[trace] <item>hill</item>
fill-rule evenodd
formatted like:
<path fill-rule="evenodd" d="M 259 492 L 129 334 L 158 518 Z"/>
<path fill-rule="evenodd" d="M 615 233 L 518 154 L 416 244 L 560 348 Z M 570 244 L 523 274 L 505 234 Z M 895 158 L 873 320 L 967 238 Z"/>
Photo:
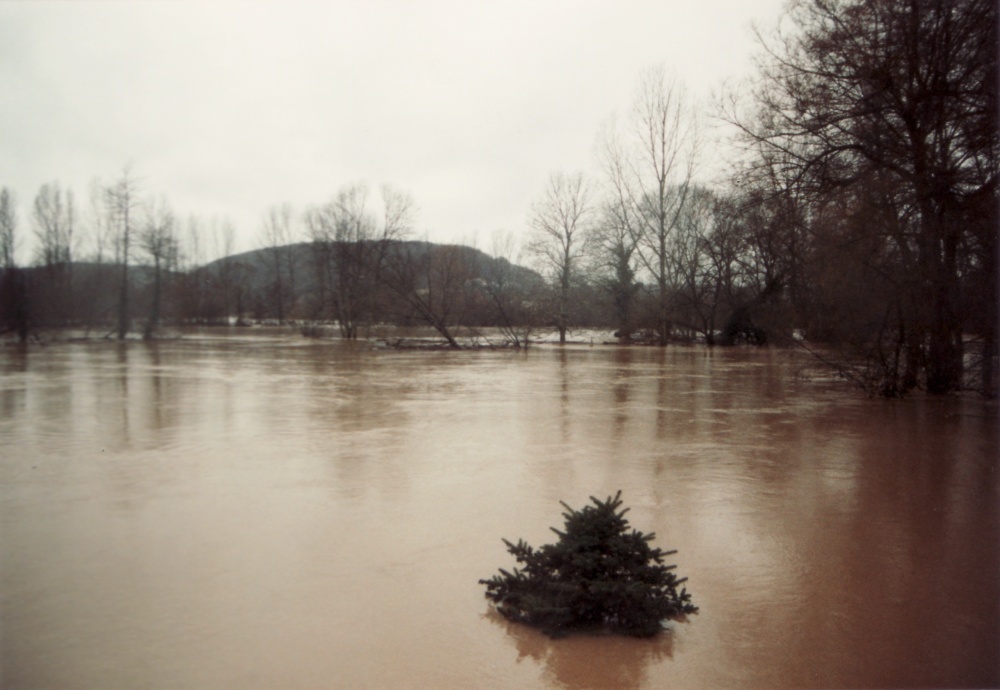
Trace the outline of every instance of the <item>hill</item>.
<path fill-rule="evenodd" d="M 317 263 L 325 261 L 325 254 L 345 246 L 341 243 L 335 243 L 323 248 L 312 242 L 301 242 L 283 246 L 257 249 L 239 253 L 210 262 L 197 270 L 215 277 L 224 275 L 227 271 L 238 270 L 245 273 L 246 288 L 254 292 L 266 291 L 272 287 L 277 271 L 287 272 L 290 266 L 296 281 L 296 289 L 310 294 L 318 290 Z M 398 241 L 390 244 L 397 255 L 404 254 L 415 260 L 424 260 L 428 254 L 439 254 L 444 251 L 458 252 L 462 263 L 474 279 L 486 280 L 502 267 L 507 268 L 512 282 L 536 287 L 545 283 L 540 274 L 532 269 L 509 262 L 505 259 L 493 257 L 478 249 L 462 245 L 449 245 L 418 241 Z M 371 247 L 375 242 L 361 242 Z"/>

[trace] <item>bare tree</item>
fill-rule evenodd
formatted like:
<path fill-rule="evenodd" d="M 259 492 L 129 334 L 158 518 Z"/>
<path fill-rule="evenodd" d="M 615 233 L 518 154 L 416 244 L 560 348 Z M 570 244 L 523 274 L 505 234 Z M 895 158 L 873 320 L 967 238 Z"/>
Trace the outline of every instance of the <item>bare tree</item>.
<path fill-rule="evenodd" d="M 797 190 L 811 197 L 815 216 L 824 218 L 815 228 L 837 233 L 846 229 L 829 214 L 837 206 L 843 211 L 840 219 L 869 217 L 865 233 L 878 237 L 867 260 L 874 276 L 893 276 L 898 291 L 909 293 L 891 322 L 894 335 L 922 365 L 927 391 L 943 394 L 961 387 L 964 364 L 963 328 L 969 321 L 963 265 L 967 257 L 983 276 L 996 273 L 995 254 L 973 257 L 964 255 L 996 233 L 998 176 L 997 7 L 995 0 L 929 0 L 923 3 L 888 0 L 815 1 L 790 3 L 785 32 L 765 40 L 750 114 L 733 105 L 726 114 L 754 155 L 751 163 L 766 176 L 776 165 Z M 977 323 L 992 360 L 997 323 L 995 316 Z M 883 318 L 866 327 L 877 344 L 886 334 Z M 996 278 L 982 281 L 996 300 Z M 844 245 L 846 258 L 855 247 Z"/>
<path fill-rule="evenodd" d="M 709 227 L 701 239 L 701 251 L 703 258 L 703 300 L 697 311 L 702 321 L 707 342 L 713 344 L 717 342 L 716 335 L 720 317 L 727 311 L 731 313 L 741 299 L 740 293 L 745 284 L 744 259 L 743 217 L 739 199 L 729 195 L 715 197 L 712 207 Z"/>
<path fill-rule="evenodd" d="M 206 272 L 204 268 L 206 247 L 203 222 L 194 215 L 189 215 L 181 228 L 179 220 L 177 224 L 178 262 L 182 272 L 178 277 L 179 284 L 178 295 L 178 314 L 181 319 L 200 321 L 206 318 Z"/>
<path fill-rule="evenodd" d="M 291 246 L 294 240 L 292 221 L 292 206 L 286 203 L 268 210 L 263 219 L 260 239 L 268 257 L 268 266 L 271 274 L 268 288 L 278 321 L 284 322 L 295 301 L 295 276 L 296 272 L 294 248 Z"/>
<path fill-rule="evenodd" d="M 252 287 L 256 266 L 244 257 L 240 258 L 236 255 L 236 227 L 229 218 L 224 217 L 218 226 L 217 245 L 221 250 L 223 257 L 221 261 L 221 278 L 220 282 L 223 298 L 223 314 L 226 322 L 239 326 L 249 325 L 245 317 L 254 310 L 252 302 L 254 297 Z"/>
<path fill-rule="evenodd" d="M 714 343 L 715 317 L 718 305 L 717 296 L 722 283 L 712 272 L 713 265 L 710 259 L 709 248 L 714 229 L 716 198 L 711 191 L 703 187 L 693 187 L 689 193 L 689 199 L 678 221 L 671 248 L 671 257 L 677 282 L 675 294 L 681 319 L 687 327 L 703 334 L 709 344 Z"/>
<path fill-rule="evenodd" d="M 28 325 L 27 282 L 24 272 L 17 267 L 15 254 L 17 238 L 16 231 L 17 220 L 14 195 L 8 188 L 4 187 L 0 192 L 0 258 L 3 262 L 0 266 L 0 333 L 15 331 L 20 341 L 25 342 L 28 337 Z"/>
<path fill-rule="evenodd" d="M 357 339 L 359 324 L 368 312 L 374 293 L 374 276 L 368 260 L 372 242 L 375 238 L 376 221 L 366 208 L 368 193 L 366 185 L 357 184 L 340 190 L 329 203 L 310 212 L 307 217 L 314 243 L 317 243 L 329 260 L 326 266 L 333 302 L 333 312 L 338 322 L 342 338 Z"/>
<path fill-rule="evenodd" d="M 120 269 L 120 278 L 118 292 L 118 301 L 117 336 L 120 340 L 125 338 L 129 330 L 130 314 L 129 296 L 130 286 L 130 260 L 133 249 L 133 234 L 136 222 L 135 215 L 139 204 L 138 191 L 138 183 L 132 174 L 130 166 L 126 166 L 118 180 L 105 189 L 106 201 L 111 224 L 114 229 L 114 238 L 116 258 Z"/>
<path fill-rule="evenodd" d="M 694 173 L 699 142 L 696 113 L 682 85 L 668 76 L 662 68 L 652 68 L 641 75 L 628 126 L 621 136 L 612 129 L 605 133 L 601 151 L 609 185 L 619 217 L 633 239 L 641 264 L 655 282 L 657 293 L 659 342 L 666 345 L 670 334 L 670 292 L 673 280 L 670 256 L 672 235 L 686 204 Z"/>
<path fill-rule="evenodd" d="M 641 287 L 637 280 L 636 244 L 627 217 L 630 210 L 627 205 L 623 205 L 620 198 L 612 196 L 601 208 L 590 245 L 591 272 L 596 278 L 595 282 L 611 299 L 613 317 L 615 321 L 615 336 L 622 342 L 629 342 L 635 329 L 635 302 Z"/>
<path fill-rule="evenodd" d="M 383 282 L 406 303 L 416 317 L 436 330 L 445 340 L 450 348 L 461 348 L 456 336 L 456 328 L 462 324 L 466 309 L 472 300 L 477 269 L 474 249 L 453 245 L 436 246 L 426 242 L 395 242 L 389 245 L 381 275 Z"/>
<path fill-rule="evenodd" d="M 412 223 L 413 203 L 411 197 L 388 186 L 382 188 L 382 214 L 380 219 L 368 210 L 368 191 L 364 184 L 354 184 L 340 190 L 331 201 L 307 212 L 306 221 L 313 244 L 314 259 L 321 288 L 329 296 L 330 310 L 337 320 L 342 337 L 350 339 L 358 338 L 360 324 L 372 321 L 376 300 L 389 245 L 406 236 Z"/>
<path fill-rule="evenodd" d="M 145 210 L 145 219 L 139 235 L 139 244 L 153 264 L 153 292 L 151 297 L 150 312 L 143 336 L 147 340 L 154 336 L 159 327 L 165 270 L 171 268 L 176 261 L 177 249 L 174 215 L 166 201 L 161 199 L 148 204 Z"/>
<path fill-rule="evenodd" d="M 241 322 L 242 316 L 237 297 L 237 263 L 233 255 L 235 250 L 235 227 L 228 218 L 214 219 L 211 227 L 212 239 L 216 254 L 220 258 L 218 288 L 222 309 L 221 316 L 226 323 L 230 323 L 232 317 L 235 313 L 237 323 Z"/>
<path fill-rule="evenodd" d="M 517 348 L 529 347 L 531 333 L 538 326 L 537 304 L 544 285 L 533 284 L 526 272 L 518 267 L 521 257 L 516 237 L 510 231 L 498 231 L 493 234 L 491 251 L 494 257 L 484 268 L 481 285 L 491 312 L 491 322 L 497 327 L 505 341 Z"/>
<path fill-rule="evenodd" d="M 107 190 L 99 179 L 91 179 L 89 187 L 89 211 L 87 215 L 87 221 L 90 228 L 90 238 L 92 250 L 92 260 L 98 263 L 103 263 L 107 260 L 109 248 L 114 245 L 114 229 L 109 209 Z"/>
<path fill-rule="evenodd" d="M 789 324 L 773 319 L 774 301 L 789 280 L 790 247 L 783 241 L 787 238 L 785 219 L 774 213 L 774 205 L 766 207 L 752 197 L 720 194 L 704 186 L 692 186 L 686 207 L 679 220 L 671 247 L 671 254 L 676 282 L 674 293 L 679 317 L 689 330 L 702 334 L 708 344 L 748 341 L 762 344 Z M 728 317 L 721 341 L 717 339 L 717 332 Z M 734 312 L 739 323 L 732 320 Z"/>
<path fill-rule="evenodd" d="M 47 267 L 71 266 L 76 218 L 73 194 L 68 190 L 64 193 L 57 182 L 42 185 L 34 200 L 32 220 L 34 224 L 35 234 L 38 241 L 39 263 Z"/>
<path fill-rule="evenodd" d="M 83 257 L 86 262 L 99 264 L 97 268 L 85 266 L 75 272 L 73 283 L 73 302 L 72 311 L 74 319 L 89 332 L 91 328 L 107 325 L 109 316 L 113 311 L 116 280 L 113 270 L 102 264 L 110 264 L 113 260 L 112 254 L 115 242 L 115 229 L 108 202 L 107 190 L 97 178 L 90 180 L 88 188 L 88 204 L 82 219 L 81 226 L 86 253 Z M 80 252 L 75 249 L 73 253 L 75 258 Z"/>
<path fill-rule="evenodd" d="M 44 267 L 44 284 L 40 286 L 42 291 L 40 302 L 49 310 L 48 317 L 51 321 L 65 323 L 71 317 L 73 296 L 73 281 L 72 268 L 76 214 L 72 191 L 63 192 L 57 182 L 42 185 L 34 200 L 32 218 L 35 233 L 38 243 L 38 263 Z"/>
<path fill-rule="evenodd" d="M 556 288 L 556 306 L 555 323 L 558 330 L 560 343 L 565 344 L 569 317 L 570 290 L 579 270 L 592 225 L 595 208 L 592 189 L 581 173 L 570 175 L 559 173 L 551 175 L 543 196 L 532 205 L 529 220 L 531 235 L 527 245 L 527 250 L 551 278 Z"/>
<path fill-rule="evenodd" d="M 5 186 L 0 191 L 0 260 L 3 269 L 10 269 L 15 267 L 16 233 L 17 220 L 14 194 Z"/>

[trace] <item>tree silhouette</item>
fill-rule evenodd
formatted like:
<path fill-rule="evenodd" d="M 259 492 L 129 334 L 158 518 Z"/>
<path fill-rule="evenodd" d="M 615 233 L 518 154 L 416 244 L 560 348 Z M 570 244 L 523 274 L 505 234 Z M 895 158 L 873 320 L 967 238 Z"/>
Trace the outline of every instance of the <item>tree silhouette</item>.
<path fill-rule="evenodd" d="M 558 542 L 535 549 L 520 539 L 516 545 L 505 539 L 508 550 L 524 568 L 509 572 L 503 569 L 489 580 L 480 580 L 486 587 L 486 597 L 495 603 L 498 611 L 509 619 L 527 623 L 554 637 L 572 632 L 603 629 L 628 636 L 650 637 L 662 630 L 662 621 L 698 612 L 685 588 L 677 589 L 687 578 L 677 578 L 673 565 L 663 565 L 664 557 L 677 553 L 649 546 L 655 535 L 629 529 L 619 492 L 603 501 L 591 497 L 592 504 L 576 511 L 564 503 L 565 531 L 553 529 L 560 538 Z"/>

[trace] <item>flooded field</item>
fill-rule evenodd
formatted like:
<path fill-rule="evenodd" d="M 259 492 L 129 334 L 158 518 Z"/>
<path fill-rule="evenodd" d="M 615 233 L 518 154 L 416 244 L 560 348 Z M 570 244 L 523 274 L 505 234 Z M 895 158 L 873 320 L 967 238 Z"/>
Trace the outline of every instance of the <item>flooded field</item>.
<path fill-rule="evenodd" d="M 775 350 L 549 346 L 518 352 L 392 352 L 344 343 L 258 335 L 195 336 L 149 344 L 99 342 L 0 350 L 0 686 L 6 689 L 123 688 L 440 688 L 979 687 L 1000 685 L 1000 487 L 996 406 L 978 399 L 872 401 L 839 384 L 801 377 L 802 355 Z M 672 558 L 701 612 L 654 640 L 584 637 L 552 640 L 492 614 L 478 580 L 512 564 L 500 538 L 548 543 L 561 520 L 561 499 L 576 507 L 620 489 L 636 528 L 657 533 L 656 545 L 680 550 Z"/>

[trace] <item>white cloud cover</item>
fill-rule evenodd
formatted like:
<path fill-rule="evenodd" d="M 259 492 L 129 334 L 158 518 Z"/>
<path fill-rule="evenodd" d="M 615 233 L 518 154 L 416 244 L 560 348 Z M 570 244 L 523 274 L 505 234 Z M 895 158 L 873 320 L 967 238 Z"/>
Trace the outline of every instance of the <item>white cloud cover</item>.
<path fill-rule="evenodd" d="M 84 201 L 91 179 L 112 180 L 130 163 L 148 192 L 165 196 L 179 214 L 229 218 L 237 228 L 237 249 L 253 249 L 265 209 L 289 201 L 299 211 L 328 199 L 340 186 L 362 180 L 375 187 L 385 182 L 412 194 L 419 209 L 417 231 L 435 241 L 484 241 L 493 230 L 523 231 L 530 202 L 540 194 L 550 172 L 591 169 L 594 140 L 602 123 L 616 111 L 627 110 L 639 72 L 658 63 L 674 71 L 695 95 L 705 97 L 724 80 L 749 74 L 751 20 L 767 26 L 777 20 L 783 0 L 721 0 L 472 2 L 444 0 L 341 2 L 91 2 L 0 2 L 0 185 L 14 189 L 19 201 L 20 234 L 27 237 L 30 202 L 42 183 L 57 180 Z"/>

